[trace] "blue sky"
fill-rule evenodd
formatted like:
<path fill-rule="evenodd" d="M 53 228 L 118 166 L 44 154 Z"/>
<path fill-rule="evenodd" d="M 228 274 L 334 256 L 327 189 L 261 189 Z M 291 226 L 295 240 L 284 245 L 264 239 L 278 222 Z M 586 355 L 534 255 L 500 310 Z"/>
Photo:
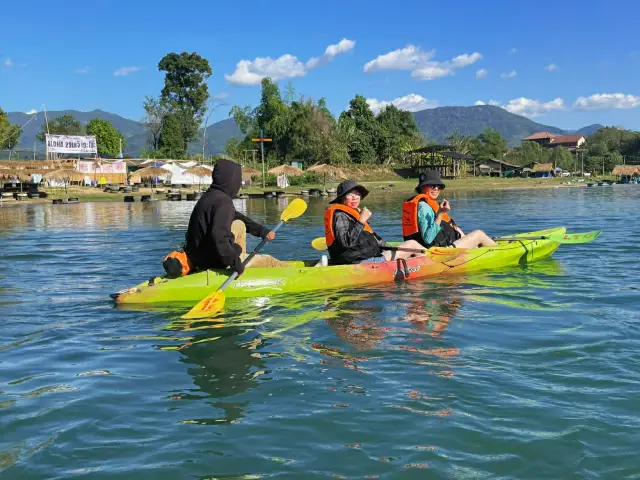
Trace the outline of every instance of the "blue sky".
<path fill-rule="evenodd" d="M 365 96 L 376 109 L 392 100 L 403 108 L 414 110 L 437 105 L 473 105 L 477 102 L 494 103 L 545 124 L 571 129 L 594 123 L 640 129 L 640 37 L 637 33 L 640 3 L 634 0 L 605 2 L 585 1 L 431 1 L 331 0 L 323 2 L 264 0 L 226 2 L 214 1 L 171 2 L 166 0 L 104 0 L 100 2 L 69 0 L 64 5 L 40 0 L 3 4 L 0 34 L 0 107 L 7 111 L 29 111 L 45 104 L 48 110 L 70 109 L 87 110 L 98 108 L 137 120 L 143 116 L 142 101 L 145 95 L 157 95 L 163 86 L 163 75 L 156 70 L 159 59 L 168 52 L 195 51 L 209 60 L 214 73 L 209 80 L 210 92 L 228 103 L 213 114 L 211 121 L 225 119 L 232 104 L 255 105 L 259 99 L 259 79 L 266 74 L 279 76 L 283 92 L 290 79 L 300 95 L 313 98 L 326 97 L 331 110 L 338 115 L 357 92 Z"/>

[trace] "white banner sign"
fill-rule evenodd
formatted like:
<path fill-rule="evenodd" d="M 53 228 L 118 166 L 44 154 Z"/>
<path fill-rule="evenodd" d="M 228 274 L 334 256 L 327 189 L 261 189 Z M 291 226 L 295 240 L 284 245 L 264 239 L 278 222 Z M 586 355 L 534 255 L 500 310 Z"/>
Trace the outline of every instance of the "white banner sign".
<path fill-rule="evenodd" d="M 58 135 L 46 134 L 46 144 L 47 152 L 52 153 L 66 153 L 81 154 L 92 153 L 97 154 L 97 145 L 95 136 L 76 136 Z"/>
<path fill-rule="evenodd" d="M 104 163 L 100 164 L 93 161 L 87 161 L 79 160 L 77 163 L 77 170 L 82 173 L 89 174 L 126 174 L 126 165 L 125 161 L 113 163 Z"/>

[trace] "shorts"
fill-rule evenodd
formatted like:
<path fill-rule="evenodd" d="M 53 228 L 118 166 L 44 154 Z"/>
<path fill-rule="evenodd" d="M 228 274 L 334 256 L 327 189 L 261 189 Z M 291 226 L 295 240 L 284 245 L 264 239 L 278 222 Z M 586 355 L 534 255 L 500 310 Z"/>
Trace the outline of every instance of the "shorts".
<path fill-rule="evenodd" d="M 383 263 L 387 262 L 386 258 L 383 256 L 377 256 L 375 257 L 371 257 L 367 259 L 361 261 L 358 263 Z"/>

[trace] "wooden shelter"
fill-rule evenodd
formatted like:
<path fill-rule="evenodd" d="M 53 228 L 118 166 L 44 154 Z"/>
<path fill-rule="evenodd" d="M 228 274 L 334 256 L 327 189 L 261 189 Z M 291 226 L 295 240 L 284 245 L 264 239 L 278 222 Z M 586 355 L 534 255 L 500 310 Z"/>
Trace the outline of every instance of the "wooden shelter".
<path fill-rule="evenodd" d="M 452 146 L 448 145 L 429 145 L 408 152 L 413 171 L 417 174 L 425 172 L 427 170 L 437 170 L 442 178 L 456 178 L 464 174 L 467 169 L 467 162 L 475 158 L 470 155 L 452 151 Z"/>
<path fill-rule="evenodd" d="M 631 177 L 640 175 L 640 166 L 630 165 L 618 165 L 612 170 L 612 175 L 621 176 L 629 176 Z"/>

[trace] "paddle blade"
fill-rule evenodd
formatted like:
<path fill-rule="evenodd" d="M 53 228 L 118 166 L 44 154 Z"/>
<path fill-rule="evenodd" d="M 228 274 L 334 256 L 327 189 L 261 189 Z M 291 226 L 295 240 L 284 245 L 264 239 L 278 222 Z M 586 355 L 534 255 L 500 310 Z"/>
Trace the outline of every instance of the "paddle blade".
<path fill-rule="evenodd" d="M 556 241 L 563 244 L 577 244 L 588 243 L 596 239 L 601 234 L 601 230 L 596 230 L 596 231 L 577 233 L 559 234 L 555 235 L 553 234 L 546 236 L 551 240 Z"/>
<path fill-rule="evenodd" d="M 285 222 L 291 219 L 300 217 L 307 209 L 307 205 L 305 201 L 301 199 L 295 199 L 282 211 L 280 219 Z"/>
<path fill-rule="evenodd" d="M 225 296 L 223 291 L 218 290 L 208 295 L 197 304 L 188 312 L 181 317 L 184 319 L 199 319 L 211 317 L 223 309 L 225 302 Z"/>
<path fill-rule="evenodd" d="M 327 249 L 326 237 L 319 237 L 314 239 L 311 243 L 311 244 L 314 249 L 322 251 Z"/>

